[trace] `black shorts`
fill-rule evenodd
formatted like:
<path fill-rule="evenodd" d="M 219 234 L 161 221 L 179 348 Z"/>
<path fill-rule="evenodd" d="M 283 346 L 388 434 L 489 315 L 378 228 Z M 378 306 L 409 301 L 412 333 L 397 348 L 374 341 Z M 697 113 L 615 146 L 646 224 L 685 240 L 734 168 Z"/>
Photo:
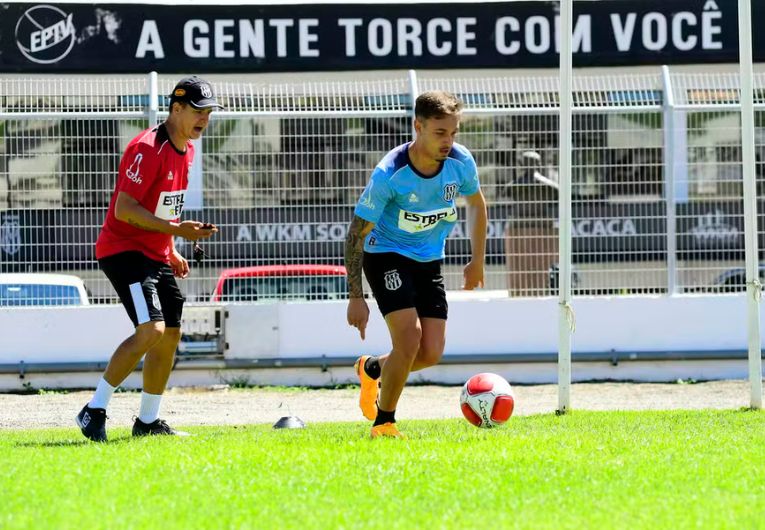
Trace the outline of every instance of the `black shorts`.
<path fill-rule="evenodd" d="M 419 262 L 395 253 L 371 253 L 365 252 L 362 259 L 363 270 L 383 316 L 393 311 L 408 308 L 416 308 L 419 317 L 447 319 L 448 309 L 443 278 L 441 271 L 442 260 Z"/>
<path fill-rule="evenodd" d="M 130 318 L 135 326 L 152 321 L 164 321 L 166 326 L 172 328 L 180 327 L 184 300 L 169 264 L 152 260 L 139 251 L 129 251 L 102 258 L 97 262 L 115 289 Z"/>

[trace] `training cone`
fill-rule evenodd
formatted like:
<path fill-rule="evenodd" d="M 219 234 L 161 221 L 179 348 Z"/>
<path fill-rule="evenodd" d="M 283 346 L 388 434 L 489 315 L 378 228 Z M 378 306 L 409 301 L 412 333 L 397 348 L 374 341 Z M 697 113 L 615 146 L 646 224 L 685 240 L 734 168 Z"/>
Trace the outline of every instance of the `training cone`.
<path fill-rule="evenodd" d="M 305 423 L 301 419 L 296 416 L 284 416 L 279 419 L 273 426 L 274 429 L 290 429 L 305 428 Z"/>

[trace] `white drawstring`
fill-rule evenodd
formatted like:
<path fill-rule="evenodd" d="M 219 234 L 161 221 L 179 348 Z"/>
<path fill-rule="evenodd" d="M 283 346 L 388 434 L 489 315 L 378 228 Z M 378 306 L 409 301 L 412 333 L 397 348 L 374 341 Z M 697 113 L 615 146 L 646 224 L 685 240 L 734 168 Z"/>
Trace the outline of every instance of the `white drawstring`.
<path fill-rule="evenodd" d="M 569 302 L 559 302 L 559 306 L 563 307 L 566 315 L 566 318 L 568 322 L 570 330 L 573 333 L 575 330 L 576 325 L 575 318 L 575 314 L 573 308 Z"/>
<path fill-rule="evenodd" d="M 747 285 L 752 285 L 754 288 L 754 298 L 756 302 L 760 302 L 762 295 L 762 284 L 759 279 L 755 279 L 750 282 L 747 282 Z"/>

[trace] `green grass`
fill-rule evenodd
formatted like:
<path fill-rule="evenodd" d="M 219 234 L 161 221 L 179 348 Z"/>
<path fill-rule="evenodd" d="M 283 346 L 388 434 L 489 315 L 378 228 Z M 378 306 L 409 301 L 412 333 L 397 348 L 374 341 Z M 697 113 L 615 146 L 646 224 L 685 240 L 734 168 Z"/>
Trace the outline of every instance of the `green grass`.
<path fill-rule="evenodd" d="M 0 528 L 163 528 L 263 528 L 338 529 L 342 528 L 427 529 L 454 528 L 619 528 L 732 528 L 765 528 L 765 413 L 748 411 L 669 411 L 665 412 L 577 412 L 564 416 L 544 415 L 513 418 L 508 425 L 496 430 L 479 430 L 461 421 L 399 421 L 410 440 L 368 440 L 368 424 L 313 424 L 302 430 L 274 430 L 267 426 L 191 428 L 193 439 L 130 439 L 127 429 L 112 429 L 109 444 L 86 443 L 75 429 L 0 432 Z"/>

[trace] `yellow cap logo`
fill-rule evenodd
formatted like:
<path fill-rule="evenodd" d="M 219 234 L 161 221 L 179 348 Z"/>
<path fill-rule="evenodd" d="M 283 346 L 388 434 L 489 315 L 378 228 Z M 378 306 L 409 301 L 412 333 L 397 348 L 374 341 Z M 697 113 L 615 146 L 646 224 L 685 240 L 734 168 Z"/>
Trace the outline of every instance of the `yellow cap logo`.
<path fill-rule="evenodd" d="M 185 89 L 179 88 L 177 88 L 174 92 L 174 96 L 181 97 L 185 95 L 186 93 Z"/>

